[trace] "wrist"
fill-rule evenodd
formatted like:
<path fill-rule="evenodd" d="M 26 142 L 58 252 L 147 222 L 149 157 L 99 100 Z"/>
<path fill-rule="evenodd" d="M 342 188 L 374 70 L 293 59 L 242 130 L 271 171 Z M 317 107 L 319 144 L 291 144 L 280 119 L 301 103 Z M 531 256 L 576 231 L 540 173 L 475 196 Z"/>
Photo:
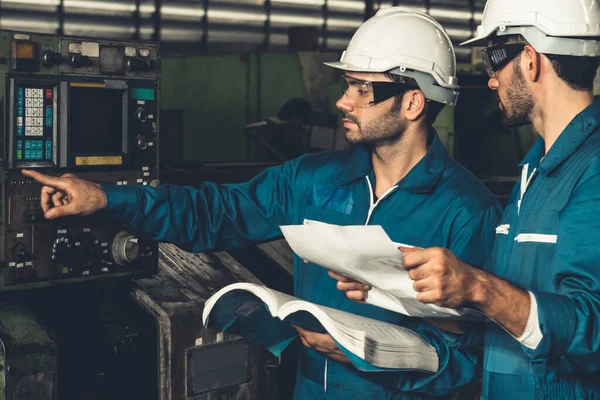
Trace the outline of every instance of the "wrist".
<path fill-rule="evenodd" d="M 101 197 L 102 199 L 101 210 L 106 209 L 108 204 L 107 196 L 105 191 L 103 189 L 102 192 Z"/>
<path fill-rule="evenodd" d="M 474 268 L 471 268 L 473 277 L 470 285 L 468 290 L 468 294 L 469 300 L 472 304 L 481 309 L 487 297 L 487 292 L 487 285 L 488 279 L 486 279 L 486 275 L 484 272 Z"/>

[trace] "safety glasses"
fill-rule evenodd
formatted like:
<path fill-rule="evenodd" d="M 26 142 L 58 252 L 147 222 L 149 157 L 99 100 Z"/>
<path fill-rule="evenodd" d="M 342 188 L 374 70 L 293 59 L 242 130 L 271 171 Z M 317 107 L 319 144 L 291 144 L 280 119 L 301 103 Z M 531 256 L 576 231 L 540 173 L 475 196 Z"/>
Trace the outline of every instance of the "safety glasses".
<path fill-rule="evenodd" d="M 486 71 L 489 77 L 492 77 L 518 55 L 523 50 L 526 45 L 525 43 L 513 43 L 509 44 L 502 44 L 486 48 L 482 50 L 481 55 Z"/>
<path fill-rule="evenodd" d="M 353 106 L 359 108 L 364 108 L 374 106 L 395 96 L 405 93 L 407 90 L 418 89 L 406 84 L 394 82 L 375 82 L 360 80 L 343 74 L 341 82 L 342 86 L 342 92 Z"/>

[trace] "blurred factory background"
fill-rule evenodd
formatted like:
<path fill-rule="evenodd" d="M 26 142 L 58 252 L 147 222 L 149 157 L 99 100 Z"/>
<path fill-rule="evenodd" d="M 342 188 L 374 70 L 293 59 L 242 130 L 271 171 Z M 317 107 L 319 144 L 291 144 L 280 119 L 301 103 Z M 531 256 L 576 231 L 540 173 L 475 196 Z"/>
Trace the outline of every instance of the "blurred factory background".
<path fill-rule="evenodd" d="M 425 11 L 441 22 L 456 45 L 471 37 L 482 16 L 484 0 L 208 0 L 181 1 L 161 0 L 125 0 L 113 1 L 91 0 L 1 0 L 0 29 L 127 40 L 161 41 L 162 134 L 169 135 L 162 140 L 161 163 L 167 177 L 170 169 L 217 163 L 235 163 L 273 161 L 296 156 L 299 152 L 344 147 L 344 140 L 337 125 L 335 102 L 339 96 L 339 74 L 322 65 L 323 61 L 337 59 L 358 27 L 379 9 L 399 5 Z M 516 174 L 516 166 L 533 141 L 531 128 L 507 129 L 503 127 L 494 94 L 487 89 L 487 81 L 476 50 L 456 46 L 461 96 L 457 109 L 446 108 L 435 124 L 449 152 L 503 197 L 506 193 L 503 182 Z M 287 119 L 304 120 L 301 128 L 287 122 L 283 127 L 273 120 L 287 106 Z M 305 99 L 310 105 L 310 113 L 302 112 L 303 103 L 288 104 L 292 99 Z"/>

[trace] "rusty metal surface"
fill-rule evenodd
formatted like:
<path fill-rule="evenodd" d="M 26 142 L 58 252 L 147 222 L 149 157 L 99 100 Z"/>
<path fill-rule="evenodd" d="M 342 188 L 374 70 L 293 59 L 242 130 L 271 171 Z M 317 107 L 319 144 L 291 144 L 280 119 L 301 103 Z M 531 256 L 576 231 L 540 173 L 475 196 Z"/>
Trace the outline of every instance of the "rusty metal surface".
<path fill-rule="evenodd" d="M 188 396 L 187 350 L 199 345 L 206 346 L 216 343 L 220 343 L 239 338 L 233 335 L 220 333 L 212 329 L 205 329 L 202 325 L 201 318 L 204 302 L 216 291 L 229 284 L 242 281 L 259 283 L 259 280 L 226 252 L 194 254 L 188 253 L 170 244 L 160 244 L 159 273 L 151 278 L 137 280 L 130 293 L 131 297 L 155 319 L 157 331 L 158 382 L 159 400 L 193 400 L 258 399 L 262 400 L 277 399 L 277 359 L 263 349 L 250 345 L 248 355 L 250 380 L 245 383 L 194 396 Z"/>
<path fill-rule="evenodd" d="M 259 245 L 256 247 L 267 257 L 268 257 L 281 266 L 292 278 L 294 274 L 294 270 L 293 259 L 294 254 L 292 250 L 284 239 L 281 239 Z"/>

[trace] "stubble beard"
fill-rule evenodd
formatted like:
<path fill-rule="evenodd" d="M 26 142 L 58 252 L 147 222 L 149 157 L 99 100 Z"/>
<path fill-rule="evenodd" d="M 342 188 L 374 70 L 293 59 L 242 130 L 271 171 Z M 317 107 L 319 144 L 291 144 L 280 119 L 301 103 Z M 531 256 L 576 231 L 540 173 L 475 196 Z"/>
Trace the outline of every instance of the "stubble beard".
<path fill-rule="evenodd" d="M 346 114 L 342 115 L 357 125 L 352 129 L 347 129 L 345 137 L 348 142 L 352 144 L 362 144 L 370 146 L 377 146 L 387 142 L 391 143 L 400 140 L 406 128 L 406 121 L 402 119 L 399 108 L 395 104 L 392 109 L 382 116 L 371 121 L 361 122 L 354 116 Z"/>
<path fill-rule="evenodd" d="M 502 111 L 504 124 L 510 127 L 517 127 L 529 124 L 530 122 L 530 116 L 533 110 L 534 105 L 533 96 L 525 84 L 525 80 L 521 70 L 517 67 L 518 63 L 516 63 L 514 70 L 514 77 L 506 92 L 506 103 L 502 103 L 501 111 Z"/>

